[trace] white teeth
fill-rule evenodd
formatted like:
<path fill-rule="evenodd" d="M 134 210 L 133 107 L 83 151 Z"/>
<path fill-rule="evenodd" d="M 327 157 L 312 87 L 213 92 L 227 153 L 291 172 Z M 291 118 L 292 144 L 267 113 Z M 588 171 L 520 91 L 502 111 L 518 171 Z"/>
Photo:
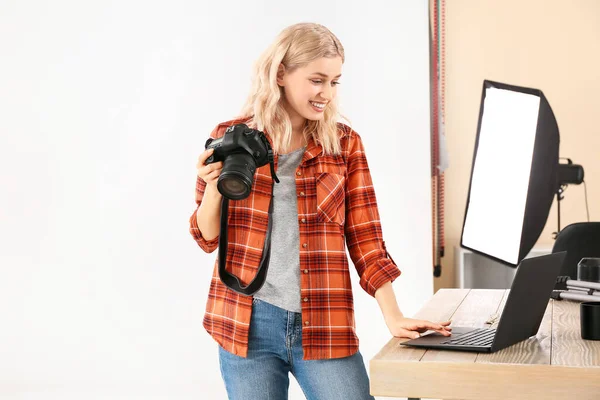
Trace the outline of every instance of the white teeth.
<path fill-rule="evenodd" d="M 324 103 L 316 103 L 311 101 L 310 103 L 314 106 L 322 109 L 326 106 L 325 105 Z"/>

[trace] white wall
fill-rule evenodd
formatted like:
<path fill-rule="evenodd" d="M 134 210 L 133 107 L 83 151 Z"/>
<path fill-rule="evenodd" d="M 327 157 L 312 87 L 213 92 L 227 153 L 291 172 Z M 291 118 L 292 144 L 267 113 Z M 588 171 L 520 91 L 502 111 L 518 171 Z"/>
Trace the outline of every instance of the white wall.
<path fill-rule="evenodd" d="M 194 209 L 195 163 L 213 126 L 236 115 L 249 88 L 251 64 L 284 26 L 303 21 L 321 22 L 335 32 L 345 46 L 347 57 L 340 88 L 341 108 L 364 139 L 382 215 L 385 241 L 404 274 L 394 284 L 401 308 L 410 316 L 432 295 L 429 153 L 428 2 L 343 1 L 261 2 L 112 1 L 44 1 L 4 0 L 0 7 L 0 245 L 0 398 L 5 399 L 226 399 L 219 370 L 216 345 L 201 325 L 214 256 L 203 253 L 188 234 L 188 219 Z M 363 292 L 353 274 L 357 319 L 362 354 L 367 362 L 391 338 L 374 299 Z M 304 398 L 293 378 L 290 399 Z"/>

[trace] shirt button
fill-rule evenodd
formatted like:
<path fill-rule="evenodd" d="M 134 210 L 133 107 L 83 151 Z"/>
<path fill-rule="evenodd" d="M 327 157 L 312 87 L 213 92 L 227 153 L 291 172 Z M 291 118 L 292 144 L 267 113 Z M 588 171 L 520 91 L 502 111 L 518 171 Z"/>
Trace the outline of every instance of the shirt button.
<path fill-rule="evenodd" d="M 309 325 L 309 321 L 305 321 L 305 325 L 309 326 L 307 325 Z"/>
<path fill-rule="evenodd" d="M 305 297 L 303 300 L 305 302 L 309 301 L 307 300 L 309 299 Z"/>
<path fill-rule="evenodd" d="M 303 243 L 302 246 L 303 248 L 307 248 L 308 244 L 307 246 L 307 243 Z"/>
<path fill-rule="evenodd" d="M 304 192 L 300 192 L 300 196 L 305 196 L 305 193 Z"/>
<path fill-rule="evenodd" d="M 299 176 L 301 176 L 301 172 L 299 170 L 296 174 Z"/>
<path fill-rule="evenodd" d="M 305 217 L 304 219 L 303 217 L 301 220 L 302 223 L 305 223 L 306 221 Z"/>
<path fill-rule="evenodd" d="M 309 270 L 308 272 L 308 269 L 304 269 L 304 273 L 307 274 L 308 274 Z"/>

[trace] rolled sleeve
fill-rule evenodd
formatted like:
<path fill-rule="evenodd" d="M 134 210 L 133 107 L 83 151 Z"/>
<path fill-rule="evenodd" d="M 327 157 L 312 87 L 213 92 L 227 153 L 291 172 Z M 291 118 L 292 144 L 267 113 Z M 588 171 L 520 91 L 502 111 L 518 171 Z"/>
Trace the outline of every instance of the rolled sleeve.
<path fill-rule="evenodd" d="M 376 292 L 381 286 L 387 282 L 392 282 L 401 275 L 401 272 L 392 260 L 388 259 L 379 259 L 372 265 L 366 269 L 361 277 L 360 282 L 361 287 L 370 295 L 374 297 Z"/>
<path fill-rule="evenodd" d="M 215 238 L 210 240 L 206 240 L 202 235 L 197 223 L 197 215 L 198 207 L 193 213 L 190 219 L 190 226 L 189 230 L 192 236 L 197 243 L 204 252 L 210 253 L 217 249 L 219 241 L 219 235 Z"/>

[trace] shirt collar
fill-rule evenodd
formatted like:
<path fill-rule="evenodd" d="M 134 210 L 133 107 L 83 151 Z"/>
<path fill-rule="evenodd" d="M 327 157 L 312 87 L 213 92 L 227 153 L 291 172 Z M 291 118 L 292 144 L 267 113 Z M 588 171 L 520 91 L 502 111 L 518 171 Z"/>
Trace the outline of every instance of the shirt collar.
<path fill-rule="evenodd" d="M 322 146 L 320 144 L 316 143 L 314 139 L 311 137 L 307 145 L 303 158 L 303 162 L 311 159 L 314 158 L 319 155 L 322 154 L 323 150 Z"/>
<path fill-rule="evenodd" d="M 310 137 L 303 156 L 302 162 L 309 160 L 323 153 L 323 149 L 321 145 L 316 142 L 313 137 Z M 273 142 L 270 134 L 265 131 L 265 136 L 272 148 L 273 146 Z"/>

